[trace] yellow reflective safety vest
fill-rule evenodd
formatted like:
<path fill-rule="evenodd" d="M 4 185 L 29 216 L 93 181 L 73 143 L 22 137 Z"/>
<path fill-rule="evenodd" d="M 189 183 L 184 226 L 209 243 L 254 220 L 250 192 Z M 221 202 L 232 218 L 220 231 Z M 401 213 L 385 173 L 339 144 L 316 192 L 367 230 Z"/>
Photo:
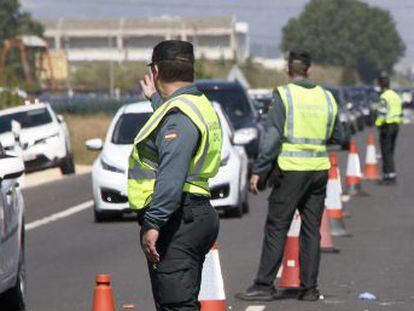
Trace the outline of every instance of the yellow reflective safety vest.
<path fill-rule="evenodd" d="M 193 121 L 200 134 L 198 148 L 194 155 L 190 164 L 186 180 L 182 191 L 195 194 L 210 196 L 208 181 L 209 178 L 215 176 L 220 166 L 221 159 L 222 133 L 218 117 L 210 101 L 204 96 L 199 96 L 184 94 L 171 99 L 163 104 L 155 111 L 136 136 L 134 140 L 134 146 L 129 159 L 128 182 L 128 198 L 131 209 L 141 210 L 150 204 L 154 191 L 158 166 L 158 153 L 151 148 L 148 148 L 147 141 L 155 139 L 152 134 L 166 115 L 174 109 L 178 109 Z"/>
<path fill-rule="evenodd" d="M 277 88 L 285 108 L 286 114 L 286 118 L 282 140 L 281 152 L 278 158 L 278 164 L 281 169 L 287 171 L 315 171 L 328 170 L 330 166 L 326 145 L 328 140 L 332 134 L 336 117 L 338 110 L 336 102 L 332 94 L 328 91 L 319 86 L 312 88 L 307 88 L 291 83 L 290 84 Z"/>
<path fill-rule="evenodd" d="M 402 98 L 393 90 L 389 89 L 385 91 L 380 95 L 380 103 L 377 112 L 376 126 L 381 126 L 385 124 L 389 124 L 394 123 L 398 124 L 402 123 Z"/>

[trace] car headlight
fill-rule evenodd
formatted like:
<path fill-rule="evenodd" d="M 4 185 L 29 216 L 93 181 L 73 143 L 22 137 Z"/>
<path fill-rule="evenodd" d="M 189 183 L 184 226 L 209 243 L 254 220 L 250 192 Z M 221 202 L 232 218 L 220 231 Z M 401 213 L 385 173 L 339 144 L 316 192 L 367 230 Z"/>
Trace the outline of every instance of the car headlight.
<path fill-rule="evenodd" d="M 258 139 L 258 131 L 256 128 L 252 127 L 250 128 L 244 128 L 240 129 L 235 132 L 235 137 L 236 144 L 247 144 L 256 139 L 257 137 Z"/>
<path fill-rule="evenodd" d="M 339 117 L 340 122 L 344 122 L 343 123 L 347 121 L 348 119 L 348 117 L 346 113 L 341 113 L 340 112 Z"/>
<path fill-rule="evenodd" d="M 56 133 L 52 135 L 38 140 L 34 143 L 37 144 L 41 144 L 53 142 L 54 140 L 58 139 L 60 135 L 58 134 L 60 133 Z"/>
<path fill-rule="evenodd" d="M 117 167 L 109 164 L 102 159 L 101 158 L 100 162 L 103 169 L 109 171 L 117 173 L 124 173 L 124 170 Z"/>

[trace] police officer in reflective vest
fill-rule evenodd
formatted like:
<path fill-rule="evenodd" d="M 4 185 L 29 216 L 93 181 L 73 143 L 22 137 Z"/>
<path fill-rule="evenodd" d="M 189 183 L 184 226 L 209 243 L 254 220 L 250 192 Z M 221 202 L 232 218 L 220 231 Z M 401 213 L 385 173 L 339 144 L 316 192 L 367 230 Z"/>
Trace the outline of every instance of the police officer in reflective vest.
<path fill-rule="evenodd" d="M 253 166 L 253 172 L 250 182 L 251 192 L 257 193 L 259 184 L 273 165 L 272 183 L 273 188 L 269 198 L 269 208 L 265 227 L 261 258 L 257 275 L 252 286 L 242 293 L 237 294 L 235 298 L 254 301 L 269 301 L 283 297 L 274 287 L 274 282 L 282 261 L 286 238 L 295 210 L 299 211 L 302 221 L 300 236 L 300 271 L 301 289 L 298 300 L 315 301 L 319 299 L 317 285 L 320 256 L 320 227 L 324 206 L 325 194 L 330 164 L 327 151 L 327 143 L 333 139 L 340 145 L 343 139 L 341 124 L 338 118 L 338 108 L 332 93 L 306 79 L 311 60 L 308 52 L 290 52 L 288 61 L 287 70 L 291 83 L 280 87 L 275 91 L 258 157 Z"/>
<path fill-rule="evenodd" d="M 141 84 L 144 93 L 151 101 L 154 111 L 152 115 L 136 136 L 132 153 L 129 159 L 128 186 L 128 197 L 131 208 L 138 211 L 141 228 L 141 244 L 148 261 L 148 267 L 157 311 L 183 310 L 200 310 L 198 299 L 202 268 L 205 256 L 216 240 L 219 225 L 217 213 L 209 202 L 210 195 L 208 179 L 216 174 L 220 166 L 222 138 L 219 121 L 211 102 L 193 85 L 194 75 L 194 57 L 192 44 L 183 41 L 169 40 L 159 43 L 154 49 L 150 66 L 152 74 L 145 77 Z"/>
<path fill-rule="evenodd" d="M 394 184 L 396 181 L 396 174 L 394 160 L 394 154 L 397 136 L 399 131 L 399 126 L 402 122 L 402 102 L 401 98 L 394 90 L 390 89 L 390 81 L 388 75 L 382 72 L 378 79 L 378 84 L 380 88 L 380 102 L 377 111 L 376 125 L 379 130 L 379 135 L 381 148 L 382 158 L 383 180 L 379 183 L 386 185 Z"/>

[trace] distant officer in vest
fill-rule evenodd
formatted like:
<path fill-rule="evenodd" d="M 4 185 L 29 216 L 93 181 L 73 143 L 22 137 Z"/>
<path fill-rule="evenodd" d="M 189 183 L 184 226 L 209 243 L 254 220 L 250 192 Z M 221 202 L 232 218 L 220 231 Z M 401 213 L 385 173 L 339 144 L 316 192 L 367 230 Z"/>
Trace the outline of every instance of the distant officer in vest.
<path fill-rule="evenodd" d="M 274 282 L 281 264 L 287 235 L 295 210 L 299 210 L 302 220 L 300 236 L 300 268 L 301 290 L 298 296 L 298 300 L 317 301 L 320 295 L 317 286 L 320 256 L 320 228 L 330 165 L 327 150 L 327 143 L 331 141 L 341 144 L 343 140 L 341 124 L 338 118 L 338 107 L 332 94 L 320 86 L 307 80 L 311 59 L 308 52 L 290 52 L 287 67 L 287 72 L 291 81 L 289 84 L 277 88 L 265 127 L 265 133 L 259 151 L 259 156 L 253 166 L 250 187 L 253 194 L 258 192 L 258 187 L 273 166 L 272 184 L 273 188 L 269 198 L 269 205 L 259 268 L 253 284 L 245 292 L 237 294 L 236 298 L 249 301 L 269 301 L 282 298 L 281 294 L 274 288 Z"/>
<path fill-rule="evenodd" d="M 198 298 L 202 268 L 205 257 L 217 238 L 219 223 L 217 214 L 209 201 L 210 195 L 208 180 L 216 174 L 220 166 L 222 138 L 219 120 L 211 103 L 194 85 L 194 57 L 192 44 L 182 41 L 170 40 L 161 42 L 154 47 L 150 68 L 152 74 L 145 77 L 141 84 L 145 96 L 150 99 L 154 110 L 153 114 L 136 136 L 132 153 L 129 160 L 128 195 L 130 206 L 138 212 L 141 226 L 141 244 L 148 261 L 148 266 L 156 309 L 160 311 L 183 310 L 194 311 L 200 309 Z"/>
<path fill-rule="evenodd" d="M 379 130 L 379 134 L 382 158 L 383 180 L 379 183 L 386 185 L 395 184 L 397 175 L 396 174 L 394 160 L 394 156 L 396 141 L 399 130 L 399 126 L 402 122 L 402 102 L 401 98 L 394 90 L 390 89 L 390 81 L 389 76 L 385 73 L 381 73 L 378 79 L 378 84 L 380 88 L 380 102 L 377 111 L 376 125 Z"/>

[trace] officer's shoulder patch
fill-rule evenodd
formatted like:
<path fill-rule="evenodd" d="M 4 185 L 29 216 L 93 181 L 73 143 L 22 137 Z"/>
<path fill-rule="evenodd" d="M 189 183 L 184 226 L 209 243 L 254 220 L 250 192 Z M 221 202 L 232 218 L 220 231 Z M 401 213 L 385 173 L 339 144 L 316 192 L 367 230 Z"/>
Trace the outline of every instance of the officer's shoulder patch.
<path fill-rule="evenodd" d="M 170 141 L 175 140 L 178 136 L 178 132 L 175 130 L 171 130 L 167 131 L 164 135 L 164 140 L 166 141 Z"/>

